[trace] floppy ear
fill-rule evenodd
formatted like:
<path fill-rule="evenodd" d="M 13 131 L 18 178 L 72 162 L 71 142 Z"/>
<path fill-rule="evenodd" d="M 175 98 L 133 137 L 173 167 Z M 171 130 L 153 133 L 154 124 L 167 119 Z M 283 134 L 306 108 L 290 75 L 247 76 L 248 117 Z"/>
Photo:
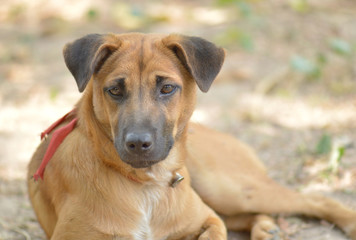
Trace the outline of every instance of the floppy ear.
<path fill-rule="evenodd" d="M 225 56 L 225 52 L 223 49 L 208 41 L 198 37 L 191 37 L 173 34 L 168 36 L 162 40 L 163 44 L 164 44 L 174 52 L 183 65 L 188 71 L 192 75 L 201 91 L 206 92 L 208 91 L 213 81 L 216 77 L 220 70 L 224 61 Z"/>
<path fill-rule="evenodd" d="M 107 40 L 111 37 L 112 38 L 115 36 L 110 35 L 90 34 L 71 43 L 66 44 L 63 50 L 64 59 L 67 66 L 70 71 L 74 77 L 76 81 L 79 91 L 82 92 L 93 75 L 98 72 L 103 64 L 112 53 L 119 48 L 119 42 L 111 42 Z"/>

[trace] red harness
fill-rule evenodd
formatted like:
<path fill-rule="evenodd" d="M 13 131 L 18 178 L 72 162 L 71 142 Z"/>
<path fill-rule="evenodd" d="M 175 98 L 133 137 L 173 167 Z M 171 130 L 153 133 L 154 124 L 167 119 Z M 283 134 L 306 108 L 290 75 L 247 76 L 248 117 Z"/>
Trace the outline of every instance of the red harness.
<path fill-rule="evenodd" d="M 63 141 L 65 138 L 74 128 L 78 119 L 79 118 L 74 118 L 71 122 L 66 125 L 55 130 L 52 135 L 49 145 L 47 149 L 40 165 L 33 177 L 36 181 L 39 178 L 43 179 L 43 176 L 45 168 L 48 163 L 59 146 Z M 73 110 L 64 115 L 64 116 L 51 125 L 48 129 L 41 133 L 41 140 L 45 138 L 57 127 L 66 119 L 69 114 L 74 112 L 75 110 L 74 108 Z"/>

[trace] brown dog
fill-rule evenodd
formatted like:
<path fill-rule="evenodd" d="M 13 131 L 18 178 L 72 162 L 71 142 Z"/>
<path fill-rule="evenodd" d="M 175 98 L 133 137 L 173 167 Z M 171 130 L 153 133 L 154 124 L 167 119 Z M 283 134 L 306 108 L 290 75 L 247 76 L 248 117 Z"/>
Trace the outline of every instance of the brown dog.
<path fill-rule="evenodd" d="M 334 201 L 320 196 L 305 196 L 284 188 L 268 178 L 265 169 L 249 148 L 230 136 L 188 122 L 194 108 L 196 85 L 205 93 L 220 70 L 224 59 L 224 50 L 201 38 L 175 35 L 164 36 L 156 35 L 132 34 L 110 35 L 89 35 L 67 45 L 64 50 L 65 62 L 73 75 L 81 92 L 85 91 L 74 112 L 66 118 L 64 125 L 74 118 L 78 119 L 75 127 L 56 150 L 44 173 L 44 179 L 37 182 L 28 180 L 31 201 L 41 225 L 50 239 L 198 239 L 226 240 L 226 228 L 213 209 L 223 217 L 228 228 L 235 230 L 251 230 L 251 239 L 256 240 L 278 239 L 278 229 L 272 218 L 262 214 L 282 213 L 297 213 L 326 219 L 333 222 L 356 240 L 356 213 Z M 44 140 L 29 163 L 29 180 L 39 167 L 51 140 Z"/>

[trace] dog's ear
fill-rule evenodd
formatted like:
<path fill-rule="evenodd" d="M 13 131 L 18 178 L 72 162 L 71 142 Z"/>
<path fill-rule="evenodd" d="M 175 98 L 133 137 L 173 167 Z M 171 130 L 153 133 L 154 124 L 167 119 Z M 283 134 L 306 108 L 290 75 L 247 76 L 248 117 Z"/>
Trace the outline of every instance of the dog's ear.
<path fill-rule="evenodd" d="M 163 44 L 172 50 L 176 55 L 183 65 L 193 77 L 201 91 L 206 92 L 208 91 L 213 81 L 216 77 L 220 70 L 224 61 L 225 56 L 225 52 L 222 48 L 218 47 L 214 44 L 204 39 L 197 37 L 191 37 L 179 35 L 172 34 L 162 39 Z"/>
<path fill-rule="evenodd" d="M 113 41 L 114 36 L 110 35 L 90 34 L 75 41 L 71 43 L 66 44 L 63 50 L 63 53 L 66 65 L 74 77 L 76 81 L 79 91 L 82 92 L 93 75 L 98 72 L 103 64 L 112 53 L 117 50 L 120 45 L 118 41 Z"/>

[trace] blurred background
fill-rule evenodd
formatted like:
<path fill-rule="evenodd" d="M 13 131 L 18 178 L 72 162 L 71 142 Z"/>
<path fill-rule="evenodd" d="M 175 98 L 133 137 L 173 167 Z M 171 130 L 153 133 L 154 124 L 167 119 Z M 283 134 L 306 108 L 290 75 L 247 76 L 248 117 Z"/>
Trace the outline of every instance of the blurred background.
<path fill-rule="evenodd" d="M 126 1 L 104 0 L 100 1 L 68 0 L 2 0 L 0 7 L 0 240 L 15 239 L 45 239 L 37 223 L 28 199 L 25 181 L 27 164 L 40 140 L 39 134 L 53 122 L 71 109 L 80 96 L 73 78 L 65 66 L 62 55 L 63 44 L 90 33 L 117 33 L 132 32 L 179 33 L 203 37 L 227 49 L 226 62 L 218 78 L 207 94 L 198 93 L 198 104 L 193 120 L 232 134 L 252 146 L 269 169 L 270 176 L 281 183 L 302 192 L 317 192 L 339 200 L 351 207 L 356 208 L 356 45 L 356 0 L 236 0 Z M 282 230 L 292 239 L 322 239 L 343 240 L 348 239 L 334 226 L 328 222 L 278 215 L 277 219 Z M 230 233 L 229 239 L 248 240 L 248 234 Z"/>

